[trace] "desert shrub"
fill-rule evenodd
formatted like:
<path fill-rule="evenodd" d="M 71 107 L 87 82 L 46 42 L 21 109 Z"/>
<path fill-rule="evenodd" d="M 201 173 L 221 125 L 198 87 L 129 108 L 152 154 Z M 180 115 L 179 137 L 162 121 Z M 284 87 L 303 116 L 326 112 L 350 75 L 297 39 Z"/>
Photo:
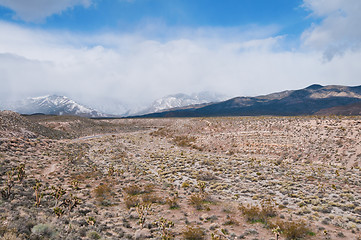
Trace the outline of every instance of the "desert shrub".
<path fill-rule="evenodd" d="M 188 226 L 182 231 L 183 239 L 188 240 L 201 240 L 205 239 L 206 234 L 205 234 L 204 230 L 198 227 L 194 227 Z"/>
<path fill-rule="evenodd" d="M 124 187 L 123 190 L 129 195 L 137 195 L 142 193 L 142 191 L 141 187 L 135 184 L 131 184 L 131 185 Z"/>
<path fill-rule="evenodd" d="M 192 194 L 189 198 L 189 203 L 194 206 L 197 210 L 202 210 L 204 207 L 205 200 L 205 196 L 204 195 L 199 193 L 194 193 L 196 194 Z"/>
<path fill-rule="evenodd" d="M 151 184 L 148 184 L 144 185 L 143 190 L 144 193 L 150 193 L 154 191 L 155 185 L 150 183 Z"/>
<path fill-rule="evenodd" d="M 154 136 L 165 137 L 169 134 L 167 129 L 163 128 L 161 128 L 155 131 L 150 133 L 151 136 Z"/>
<path fill-rule="evenodd" d="M 227 218 L 225 222 L 224 221 L 224 225 L 232 225 L 239 226 L 239 223 L 235 218 L 227 216 Z"/>
<path fill-rule="evenodd" d="M 212 173 L 208 171 L 203 171 L 199 172 L 199 173 L 197 177 L 197 180 L 206 181 L 208 181 L 213 180 L 218 178 Z"/>
<path fill-rule="evenodd" d="M 261 205 L 262 210 L 262 214 L 266 217 L 273 217 L 277 216 L 277 212 L 274 201 L 271 199 L 270 198 L 262 200 Z"/>
<path fill-rule="evenodd" d="M 252 222 L 258 222 L 267 223 L 268 218 L 277 216 L 277 212 L 274 204 L 272 200 L 268 199 L 261 201 L 261 206 L 252 205 L 248 204 L 247 206 L 241 205 L 239 208 L 242 213 L 245 217 L 247 221 Z"/>
<path fill-rule="evenodd" d="M 102 201 L 107 198 L 111 196 L 111 188 L 107 185 L 109 184 L 101 184 L 97 186 L 94 190 L 95 195 L 98 200 Z"/>
<path fill-rule="evenodd" d="M 16 234 L 11 232 L 6 232 L 8 233 L 5 233 L 1 239 L 4 240 L 20 240 L 20 238 L 18 238 Z"/>
<path fill-rule="evenodd" d="M 193 147 L 194 143 L 195 143 L 196 139 L 195 137 L 183 136 L 175 136 L 173 139 L 173 140 L 178 146 L 183 147 Z"/>
<path fill-rule="evenodd" d="M 148 194 L 143 194 L 142 197 L 142 201 L 145 203 L 157 203 L 161 202 L 161 200 L 156 194 L 152 193 L 146 193 Z"/>
<path fill-rule="evenodd" d="M 179 208 L 178 198 L 178 194 L 173 194 L 173 195 L 167 198 L 166 203 L 169 205 L 170 209 L 174 209 Z"/>
<path fill-rule="evenodd" d="M 141 202 L 139 198 L 136 196 L 130 196 L 128 195 L 124 197 L 124 202 L 127 208 L 130 209 L 131 207 L 135 207 L 136 206 Z"/>
<path fill-rule="evenodd" d="M 182 188 L 186 188 L 185 189 L 190 187 L 192 183 L 188 181 L 184 181 L 181 186 Z"/>
<path fill-rule="evenodd" d="M 51 239 L 55 237 L 56 235 L 56 231 L 52 225 L 48 224 L 37 224 L 39 225 L 35 225 L 31 230 L 31 232 L 35 235 L 42 237 L 46 239 Z"/>
<path fill-rule="evenodd" d="M 301 239 L 307 235 L 312 233 L 307 224 L 303 221 L 287 221 L 279 219 L 270 224 L 271 227 L 279 227 L 281 231 L 281 232 L 285 237 L 288 240 Z"/>
<path fill-rule="evenodd" d="M 87 237 L 90 239 L 94 239 L 94 240 L 102 238 L 101 237 L 97 232 L 93 231 L 90 231 L 88 232 L 87 233 Z"/>
<path fill-rule="evenodd" d="M 243 205 L 239 207 L 240 210 L 245 217 L 247 221 L 252 222 L 263 222 L 265 221 L 264 216 L 262 216 L 261 212 L 261 208 L 257 206 L 253 205 L 249 205 L 245 206 Z"/>

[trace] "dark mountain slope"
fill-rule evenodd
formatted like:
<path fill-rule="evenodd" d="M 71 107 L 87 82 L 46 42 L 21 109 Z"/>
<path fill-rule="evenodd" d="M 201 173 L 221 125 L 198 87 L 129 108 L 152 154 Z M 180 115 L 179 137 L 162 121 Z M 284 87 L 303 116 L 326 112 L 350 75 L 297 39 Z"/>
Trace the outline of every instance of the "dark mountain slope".
<path fill-rule="evenodd" d="M 203 107 L 198 107 L 183 109 L 172 110 L 140 116 L 141 117 L 199 117 L 222 116 L 252 116 L 265 115 L 286 116 L 307 115 L 311 115 L 316 113 L 323 109 L 347 105 L 361 101 L 361 86 L 354 87 L 340 86 L 330 86 L 312 85 L 304 89 L 275 93 L 263 96 L 253 97 L 238 97 L 225 101 L 208 105 Z"/>

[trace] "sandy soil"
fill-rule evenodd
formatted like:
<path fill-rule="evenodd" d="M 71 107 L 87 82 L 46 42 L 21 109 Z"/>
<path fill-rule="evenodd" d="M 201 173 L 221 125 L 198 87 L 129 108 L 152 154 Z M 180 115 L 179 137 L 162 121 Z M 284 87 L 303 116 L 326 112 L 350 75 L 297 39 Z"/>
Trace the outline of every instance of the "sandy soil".
<path fill-rule="evenodd" d="M 160 239 L 167 234 L 177 239 L 186 239 L 187 229 L 194 234 L 202 231 L 206 236 L 192 239 L 213 239 L 231 239 L 277 239 L 272 231 L 279 225 L 283 231 L 278 239 L 302 238 L 307 239 L 361 239 L 361 177 L 360 173 L 361 147 L 361 117 L 243 117 L 238 118 L 172 119 L 136 119 L 110 120 L 94 123 L 97 128 L 88 136 L 89 129 L 81 131 L 77 138 L 69 139 L 26 138 L 18 136 L 14 138 L 2 138 L 0 146 L 1 174 L 1 189 L 5 191 L 9 181 L 7 173 L 13 169 L 11 195 L 0 200 L 1 223 L 0 236 L 7 234 L 19 239 Z M 54 122 L 39 122 L 46 126 L 54 126 L 58 129 L 66 129 L 74 135 L 76 131 L 69 120 Z M 25 164 L 26 178 L 21 181 L 17 178 L 20 164 Z M 35 186 L 37 181 L 42 184 L 37 191 L 43 194 L 37 207 Z M 162 230 L 160 222 L 162 218 L 173 222 Z M 301 235 L 294 237 L 289 233 L 292 227 Z M 113 131 L 109 131 L 99 128 L 109 125 Z M 59 195 L 59 186 L 65 191 Z M 83 124 L 77 120 L 76 126 Z"/>

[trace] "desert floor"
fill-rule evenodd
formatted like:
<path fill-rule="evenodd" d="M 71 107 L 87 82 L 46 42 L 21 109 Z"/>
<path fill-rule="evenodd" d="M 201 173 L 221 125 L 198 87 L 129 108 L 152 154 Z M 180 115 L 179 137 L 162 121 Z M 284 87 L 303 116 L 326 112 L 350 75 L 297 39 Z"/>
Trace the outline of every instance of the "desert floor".
<path fill-rule="evenodd" d="M 253 239 L 276 239 L 279 232 L 279 239 L 361 239 L 361 117 L 255 117 L 160 119 L 129 119 L 95 120 L 72 117 L 39 116 L 26 118 L 9 112 L 0 114 L 0 170 L 2 195 L 0 199 L 0 238 L 5 239 Z"/>

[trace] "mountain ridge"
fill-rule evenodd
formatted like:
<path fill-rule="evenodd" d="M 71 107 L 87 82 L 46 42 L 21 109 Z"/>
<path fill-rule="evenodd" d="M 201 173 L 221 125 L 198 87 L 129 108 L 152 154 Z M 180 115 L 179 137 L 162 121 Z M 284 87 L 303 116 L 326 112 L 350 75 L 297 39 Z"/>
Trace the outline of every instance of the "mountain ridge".
<path fill-rule="evenodd" d="M 27 98 L 23 100 L 13 103 L 8 108 L 22 114 L 35 114 L 58 115 L 71 115 L 85 117 L 107 117 L 108 115 L 100 112 L 96 110 L 78 103 L 67 97 L 54 94 L 53 95 L 49 95 L 34 97 Z"/>
<path fill-rule="evenodd" d="M 196 105 L 206 104 L 214 102 L 219 102 L 227 98 L 223 95 L 212 92 L 203 91 L 203 92 L 188 94 L 180 93 L 168 95 L 164 97 L 158 99 L 152 102 L 152 104 L 144 109 L 138 112 L 131 114 L 132 115 L 142 115 L 150 113 L 161 112 L 169 110 Z"/>
<path fill-rule="evenodd" d="M 180 109 L 138 116 L 137 117 L 206 117 L 219 116 L 254 116 L 265 115 L 286 116 L 309 115 L 315 114 L 320 110 L 339 106 L 343 106 L 361 101 L 361 86 L 355 86 L 353 87 L 337 85 L 331 85 L 323 86 L 318 84 L 314 84 L 305 88 L 296 90 L 288 90 L 271 94 L 253 97 L 237 97 L 224 101 L 207 105 L 203 107 L 189 107 L 185 109 Z"/>

